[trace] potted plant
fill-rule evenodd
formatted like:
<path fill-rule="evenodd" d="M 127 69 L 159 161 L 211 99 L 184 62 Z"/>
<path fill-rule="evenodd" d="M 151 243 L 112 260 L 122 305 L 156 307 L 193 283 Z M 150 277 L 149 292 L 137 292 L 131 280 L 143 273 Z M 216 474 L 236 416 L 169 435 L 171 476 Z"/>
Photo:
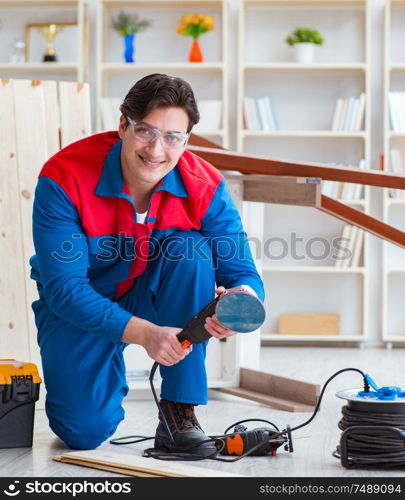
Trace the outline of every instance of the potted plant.
<path fill-rule="evenodd" d="M 203 34 L 214 29 L 214 19 L 210 16 L 202 14 L 190 13 L 181 18 L 179 24 L 176 29 L 177 33 L 183 36 L 191 36 L 193 39 L 193 43 L 189 55 L 189 62 L 203 62 L 203 57 L 198 39 Z"/>
<path fill-rule="evenodd" d="M 314 53 L 316 45 L 322 45 L 324 41 L 323 37 L 320 34 L 317 30 L 309 28 L 304 28 L 298 27 L 289 34 L 285 39 L 286 43 L 290 46 L 295 46 L 296 52 L 296 58 L 297 62 L 309 64 L 313 62 L 314 57 Z"/>
<path fill-rule="evenodd" d="M 146 29 L 152 25 L 152 21 L 145 19 L 139 19 L 139 15 L 135 13 L 131 14 L 125 11 L 120 11 L 117 17 L 111 20 L 111 27 L 123 37 L 124 41 L 124 60 L 129 63 L 134 62 L 134 54 L 135 50 L 134 46 L 135 38 L 135 34 L 140 32 Z"/>

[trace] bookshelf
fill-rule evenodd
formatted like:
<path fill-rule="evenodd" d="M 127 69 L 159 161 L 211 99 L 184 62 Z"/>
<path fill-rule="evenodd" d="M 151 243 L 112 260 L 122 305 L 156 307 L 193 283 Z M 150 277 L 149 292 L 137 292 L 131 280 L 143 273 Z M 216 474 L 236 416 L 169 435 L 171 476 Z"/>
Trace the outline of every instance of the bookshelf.
<path fill-rule="evenodd" d="M 229 73 L 228 62 L 228 4 L 226 0 L 136 0 L 132 1 L 118 0 L 100 0 L 97 5 L 97 85 L 97 100 L 96 127 L 99 131 L 111 128 L 108 124 L 118 122 L 118 111 L 119 101 L 137 80 L 148 74 L 157 72 L 171 74 L 184 78 L 193 87 L 203 115 L 203 104 L 209 101 L 217 101 L 221 109 L 221 117 L 214 126 L 214 120 L 208 120 L 209 111 L 193 131 L 226 147 L 229 143 L 228 108 L 228 77 Z M 136 36 L 135 47 L 135 63 L 126 63 L 122 61 L 122 39 L 110 26 L 110 19 L 121 10 L 138 13 L 141 18 L 146 18 L 152 21 L 152 27 Z M 214 17 L 215 29 L 201 36 L 200 43 L 205 60 L 200 63 L 188 63 L 188 55 L 192 39 L 178 35 L 175 30 L 180 18 L 189 12 L 200 12 Z M 113 105 L 112 120 L 106 119 L 106 107 Z"/>
<path fill-rule="evenodd" d="M 364 159 L 365 168 L 370 168 L 370 77 L 369 60 L 370 8 L 367 0 L 241 0 L 239 7 L 237 146 L 239 151 L 292 160 L 357 165 Z M 256 236 L 260 250 L 254 248 L 256 241 L 250 243 L 265 284 L 268 308 L 266 321 L 261 331 L 261 340 L 273 343 L 365 343 L 368 331 L 368 235 L 365 236 L 360 263 L 355 267 L 336 267 L 332 248 L 342 233 L 344 223 L 311 208 L 286 206 L 271 204 L 261 207 L 257 204 L 244 202 L 244 211 L 256 214 Z M 283 313 L 340 313 L 340 335 L 281 335 L 278 331 L 278 316 Z M 314 62 L 310 64 L 295 63 L 292 49 L 283 41 L 288 33 L 297 26 L 317 28 L 325 39 L 324 46 L 318 47 Z M 365 93 L 365 113 L 360 130 L 352 131 L 332 130 L 332 120 L 337 99 L 360 95 Z M 248 130 L 243 100 L 247 97 L 257 99 L 269 96 L 278 130 Z M 360 198 L 341 200 L 357 209 L 369 212 L 370 188 L 365 187 Z M 338 38 L 345 39 L 345 44 L 335 44 Z M 245 221 L 250 235 L 249 219 Z"/>
<path fill-rule="evenodd" d="M 384 79 L 384 169 L 390 170 L 394 167 L 390 150 L 397 150 L 403 167 L 405 159 L 405 130 L 394 130 L 393 116 L 390 110 L 390 92 L 403 92 L 405 80 L 405 58 L 397 46 L 404 41 L 405 13 L 405 1 L 393 0 L 387 0 L 385 7 Z M 405 317 L 401 302 L 401 298 L 405 285 L 405 258 L 403 249 L 384 241 L 382 256 L 382 339 L 389 348 L 395 343 L 405 343 Z M 405 229 L 404 221 L 405 211 L 405 199 L 400 197 L 404 192 L 390 193 L 389 189 L 384 189 L 383 200 L 383 220 L 403 230 Z"/>
<path fill-rule="evenodd" d="M 86 2 L 82 0 L 19 0 L 11 1 L 0 0 L 0 17 L 2 24 L 0 31 L 0 78 L 21 78 L 47 80 L 58 80 L 83 82 L 87 80 L 89 33 L 88 8 Z M 54 44 L 56 54 L 58 58 L 57 62 L 42 62 L 42 57 L 46 48 L 46 40 L 36 27 L 26 31 L 28 43 L 22 51 L 26 53 L 22 61 L 14 62 L 13 56 L 14 50 L 14 45 L 17 40 L 25 41 L 25 25 L 38 23 L 72 23 L 63 27 L 56 37 Z"/>

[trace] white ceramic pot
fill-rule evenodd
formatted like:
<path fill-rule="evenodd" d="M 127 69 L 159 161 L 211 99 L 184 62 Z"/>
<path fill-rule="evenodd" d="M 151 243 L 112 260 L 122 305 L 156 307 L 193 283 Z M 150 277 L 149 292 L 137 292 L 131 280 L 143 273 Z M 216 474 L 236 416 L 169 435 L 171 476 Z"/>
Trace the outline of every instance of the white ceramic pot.
<path fill-rule="evenodd" d="M 298 43 L 296 44 L 295 45 L 295 49 L 296 61 L 300 63 L 306 64 L 310 64 L 314 62 L 315 49 L 316 45 L 312 43 Z"/>

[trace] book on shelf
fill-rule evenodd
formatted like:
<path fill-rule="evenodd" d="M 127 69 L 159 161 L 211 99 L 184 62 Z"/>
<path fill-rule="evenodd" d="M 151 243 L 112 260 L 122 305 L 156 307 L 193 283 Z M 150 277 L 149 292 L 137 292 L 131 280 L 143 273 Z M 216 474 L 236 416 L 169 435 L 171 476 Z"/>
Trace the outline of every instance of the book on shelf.
<path fill-rule="evenodd" d="M 332 130 L 337 131 L 341 131 L 352 132 L 361 130 L 365 108 L 365 93 L 361 93 L 359 97 L 351 96 L 347 98 L 341 98 L 337 99 L 332 120 Z"/>
<path fill-rule="evenodd" d="M 352 225 L 348 224 L 344 224 L 341 235 L 340 240 L 339 247 L 336 256 L 335 267 L 343 267 L 342 262 L 349 257 L 347 250 L 350 240 L 350 236 Z"/>
<path fill-rule="evenodd" d="M 348 130 L 352 131 L 356 131 L 356 128 L 357 116 L 359 108 L 360 100 L 359 98 L 355 98 L 354 101 L 352 108 L 352 113 L 349 122 Z"/>
<path fill-rule="evenodd" d="M 247 128 L 249 130 L 260 130 L 260 123 L 257 109 L 255 99 L 247 96 L 244 99 L 244 112 Z"/>
<path fill-rule="evenodd" d="M 364 237 L 364 230 L 358 228 L 357 234 L 354 242 L 353 249 L 352 257 L 350 263 L 350 267 L 359 267 L 363 245 Z"/>
<path fill-rule="evenodd" d="M 343 99 L 339 98 L 336 103 L 333 117 L 332 122 L 332 130 L 334 131 L 338 130 L 339 122 L 341 115 L 343 103 Z"/>
<path fill-rule="evenodd" d="M 265 103 L 270 123 L 270 126 L 271 130 L 278 130 L 278 124 L 276 118 L 276 116 L 274 112 L 272 103 L 268 95 L 263 97 Z"/>
<path fill-rule="evenodd" d="M 341 131 L 344 129 L 345 119 L 347 114 L 349 101 L 347 100 L 349 99 L 343 99 L 343 101 L 341 109 L 341 113 L 338 119 L 337 123 L 338 128 L 335 130 Z"/>
<path fill-rule="evenodd" d="M 359 103 L 355 120 L 354 131 L 358 131 L 362 130 L 363 121 L 364 117 L 365 109 L 366 96 L 364 92 L 360 94 L 359 99 Z"/>
<path fill-rule="evenodd" d="M 401 157 L 401 152 L 397 149 L 390 149 L 389 154 L 388 171 L 397 174 L 404 174 L 405 172 Z M 391 198 L 405 198 L 405 193 L 403 190 L 399 190 L 395 188 L 388 188 L 388 193 Z"/>
<path fill-rule="evenodd" d="M 345 224 L 342 230 L 338 252 L 336 256 L 335 267 L 341 268 L 358 267 L 360 263 L 364 237 L 364 231 L 358 227 L 350 224 Z"/>
<path fill-rule="evenodd" d="M 353 183 L 344 182 L 343 184 L 343 188 L 342 192 L 341 199 L 348 200 L 350 200 L 354 198 L 354 196 L 355 184 Z"/>
<path fill-rule="evenodd" d="M 395 132 L 405 132 L 405 92 L 395 92 L 393 91 L 388 93 L 388 103 L 391 125 L 392 130 Z"/>
<path fill-rule="evenodd" d="M 322 181 L 322 187 L 321 192 L 325 195 L 335 199 L 354 200 L 360 200 L 363 192 L 363 185 L 359 184 L 343 182 L 333 181 Z M 358 169 L 365 169 L 365 160 L 361 159 L 358 165 Z"/>
<path fill-rule="evenodd" d="M 351 225 L 348 234 L 348 240 L 346 250 L 347 248 L 347 257 L 343 258 L 341 262 L 341 266 L 340 267 L 344 268 L 351 267 L 351 263 L 352 261 L 355 243 L 359 229 L 357 226 Z"/>
<path fill-rule="evenodd" d="M 268 114 L 266 104 L 264 98 L 258 98 L 257 101 L 257 107 L 261 125 L 261 129 L 265 131 L 271 131 L 272 129 L 270 123 L 269 115 Z"/>
<path fill-rule="evenodd" d="M 244 113 L 246 125 L 248 130 L 253 130 L 274 131 L 278 129 L 277 123 L 275 117 L 271 100 L 268 96 L 261 97 L 257 99 L 245 96 L 244 99 Z"/>
<path fill-rule="evenodd" d="M 354 96 L 350 96 L 348 99 L 347 111 L 345 117 L 343 128 L 344 131 L 350 131 L 352 130 L 351 125 L 353 118 L 355 104 L 355 100 L 356 100 Z"/>

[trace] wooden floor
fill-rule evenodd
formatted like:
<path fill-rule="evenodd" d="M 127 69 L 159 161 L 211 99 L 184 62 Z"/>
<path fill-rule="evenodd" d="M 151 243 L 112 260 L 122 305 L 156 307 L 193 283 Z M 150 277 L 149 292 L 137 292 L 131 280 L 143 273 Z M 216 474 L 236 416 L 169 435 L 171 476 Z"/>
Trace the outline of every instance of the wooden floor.
<path fill-rule="evenodd" d="M 320 412 L 312 423 L 294 434 L 294 453 L 286 453 L 281 447 L 275 457 L 248 457 L 230 465 L 210 460 L 191 463 L 197 466 L 251 476 L 274 477 L 310 477 L 403 476 L 404 471 L 370 470 L 346 470 L 340 465 L 340 461 L 332 456 L 339 439 L 340 431 L 337 426 L 344 401 L 334 397 L 337 391 L 361 386 L 361 376 L 354 373 L 341 375 L 329 385 Z M 405 376 L 404 367 L 405 351 L 399 348 L 391 350 L 370 348 L 262 347 L 260 370 L 322 385 L 324 381 L 340 368 L 357 367 L 370 374 L 379 385 L 397 385 L 405 387 Z M 52 460 L 53 456 L 69 451 L 48 427 L 44 410 L 37 410 L 35 418 L 34 443 L 32 449 L 0 449 L 0 477 L 15 476 L 37 477 L 42 476 L 110 477 L 116 474 L 56 462 Z M 310 414 L 284 412 L 241 399 L 210 391 L 209 405 L 197 407 L 196 413 L 207 435 L 221 434 L 229 424 L 245 418 L 265 418 L 282 428 L 287 424 L 297 425 L 309 418 Z M 155 403 L 148 394 L 142 399 L 127 399 L 125 403 L 126 417 L 117 430 L 116 437 L 131 434 L 154 435 L 157 419 Z M 118 447 L 105 442 L 100 448 L 116 453 L 133 453 L 141 455 L 144 448 L 154 443 L 150 442 Z"/>

